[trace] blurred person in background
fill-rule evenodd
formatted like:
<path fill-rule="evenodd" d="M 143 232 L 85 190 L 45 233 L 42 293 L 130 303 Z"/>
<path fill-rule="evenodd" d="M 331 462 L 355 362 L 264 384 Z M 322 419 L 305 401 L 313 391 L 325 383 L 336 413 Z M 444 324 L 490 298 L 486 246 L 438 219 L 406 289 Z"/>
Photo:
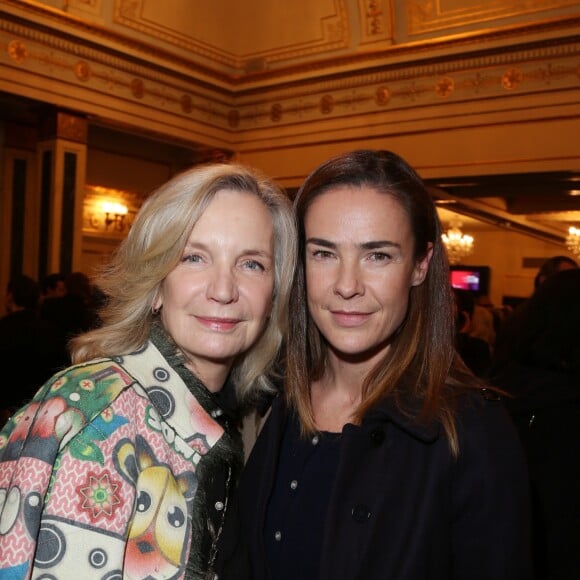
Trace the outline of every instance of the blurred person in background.
<path fill-rule="evenodd" d="M 554 273 L 541 283 L 522 309 L 518 329 L 501 360 L 495 362 L 491 381 L 512 395 L 513 399 L 506 399 L 508 408 L 514 419 L 526 452 L 530 472 L 533 506 L 533 550 L 537 580 L 569 580 L 580 577 L 580 411 L 580 341 L 578 337 L 580 326 L 580 267 Z"/>
<path fill-rule="evenodd" d="M 2 387 L 0 387 L 0 426 L 2 426 L 13 412 L 31 399 L 38 388 L 58 370 L 67 365 L 64 335 L 57 326 L 39 317 L 40 287 L 36 280 L 26 275 L 20 275 L 12 278 L 8 283 L 6 290 L 7 313 L 0 320 L 0 364 L 2 368 Z"/>

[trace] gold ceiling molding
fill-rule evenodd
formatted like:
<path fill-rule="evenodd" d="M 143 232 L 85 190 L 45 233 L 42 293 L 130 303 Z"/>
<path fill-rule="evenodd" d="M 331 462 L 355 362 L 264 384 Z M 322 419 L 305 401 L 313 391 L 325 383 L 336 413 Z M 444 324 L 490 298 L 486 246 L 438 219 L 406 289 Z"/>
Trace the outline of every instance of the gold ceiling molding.
<path fill-rule="evenodd" d="M 106 46 L 98 47 L 91 42 L 59 35 L 59 31 L 22 25 L 18 19 L 0 18 L 0 78 L 7 79 L 14 73 L 29 75 L 28 85 L 42 89 L 43 85 L 49 87 L 51 94 L 68 96 L 73 90 L 90 89 L 85 97 L 105 104 L 114 102 L 117 109 L 128 115 L 144 106 L 151 110 L 151 117 L 174 116 L 176 126 L 192 121 L 221 132 L 224 140 L 246 130 L 265 129 L 294 125 L 299 126 L 318 120 L 336 121 L 349 116 L 385 113 L 417 106 L 443 106 L 482 99 L 577 89 L 580 85 L 580 42 L 576 36 L 527 43 L 524 48 L 492 48 L 470 44 L 471 53 L 433 56 L 428 50 L 407 48 L 392 60 L 390 48 L 381 52 L 382 58 L 370 58 L 356 70 L 333 71 L 328 61 L 328 69 L 321 79 L 309 77 L 260 88 L 225 91 L 198 80 L 196 76 L 147 60 L 147 56 L 125 55 Z M 365 0 L 369 18 L 382 14 L 379 4 L 373 5 Z"/>
<path fill-rule="evenodd" d="M 102 18 L 103 7 L 102 4 L 102 0 L 63 0 L 63 11 L 81 15 L 89 15 L 93 17 Z"/>
<path fill-rule="evenodd" d="M 226 50 L 218 43 L 223 43 L 223 37 L 218 37 L 213 44 L 206 40 L 201 40 L 175 28 L 175 22 L 169 18 L 170 12 L 156 0 L 114 0 L 114 22 L 122 26 L 192 53 L 240 72 L 258 69 L 267 69 L 270 63 L 282 62 L 348 48 L 349 44 L 349 26 L 346 0 L 333 0 L 333 12 L 321 15 L 317 26 L 312 28 L 316 33 L 311 38 L 266 49 L 255 50 L 241 54 L 230 50 Z M 176 11 L 181 7 L 191 7 L 189 0 L 173 0 L 173 7 Z M 381 19 L 380 14 L 371 15 L 377 24 Z M 189 10 L 192 20 L 196 17 L 195 11 Z M 369 4 L 383 3 L 375 1 Z M 302 0 L 308 2 L 312 0 Z"/>
<path fill-rule="evenodd" d="M 87 21 L 80 12 L 79 5 L 84 0 L 77 0 L 72 4 L 67 0 L 63 0 L 63 9 L 59 10 L 30 0 L 0 0 L 0 29 L 10 30 L 12 25 L 19 35 L 28 37 L 28 31 L 48 31 L 54 29 L 54 34 L 46 32 L 46 45 L 70 44 L 65 38 L 78 39 L 74 46 L 82 47 L 90 42 L 94 45 L 108 46 L 109 50 L 97 50 L 99 58 L 108 58 L 104 55 L 116 54 L 128 62 L 138 62 L 144 59 L 152 70 L 156 64 L 158 70 L 170 66 L 174 72 L 189 76 L 195 76 L 200 86 L 208 86 L 217 91 L 223 91 L 225 85 L 231 84 L 232 76 L 224 72 L 209 68 L 188 58 L 169 52 L 158 45 L 150 44 L 138 39 L 128 37 L 108 28 L 101 22 Z M 139 55 L 137 59 L 126 58 L 127 54 Z M 39 33 L 33 33 L 30 38 L 37 38 Z M 99 15 L 102 10 L 99 1 Z M 27 21 L 22 27 L 19 23 Z"/>
<path fill-rule="evenodd" d="M 125 59 L 44 33 L 0 18 L 0 65 L 8 64 L 38 76 L 39 81 L 49 78 L 62 84 L 62 90 L 66 92 L 66 86 L 76 83 L 104 96 L 139 101 L 152 108 L 192 117 L 216 127 L 228 128 L 228 114 L 232 106 L 231 97 L 220 95 L 218 91 L 208 90 L 196 83 L 192 76 L 187 82 L 179 75 L 171 75 L 170 71 L 162 72 L 156 67 L 149 68 L 143 64 L 137 64 L 131 59 Z"/>
<path fill-rule="evenodd" d="M 464 27 L 470 27 L 476 24 L 503 19 L 517 18 L 521 19 L 522 15 L 531 14 L 570 7 L 578 7 L 578 0 L 467 0 L 407 0 L 407 31 L 410 36 L 439 31 L 450 28 Z"/>
<path fill-rule="evenodd" d="M 393 44 L 394 29 L 391 12 L 390 0 L 358 0 L 359 12 L 359 17 L 361 24 L 361 35 L 360 42 L 361 46 L 370 45 L 376 43 L 386 43 Z"/>

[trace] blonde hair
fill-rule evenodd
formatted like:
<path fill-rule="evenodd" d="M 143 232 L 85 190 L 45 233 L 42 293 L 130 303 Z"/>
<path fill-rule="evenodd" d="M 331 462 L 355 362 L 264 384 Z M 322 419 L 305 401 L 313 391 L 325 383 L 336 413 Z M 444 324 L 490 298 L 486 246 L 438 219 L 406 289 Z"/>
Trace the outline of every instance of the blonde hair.
<path fill-rule="evenodd" d="M 101 357 L 109 357 L 127 354 L 142 347 L 148 340 L 153 319 L 152 306 L 162 282 L 179 261 L 192 229 L 217 192 L 225 189 L 256 195 L 265 205 L 271 214 L 274 228 L 274 296 L 271 314 L 263 333 L 252 347 L 233 364 L 232 374 L 240 400 L 249 397 L 261 390 L 271 390 L 269 378 L 287 327 L 289 293 L 295 267 L 296 245 L 296 227 L 289 199 L 273 182 L 254 170 L 239 164 L 210 164 L 195 167 L 178 174 L 151 194 L 140 209 L 126 239 L 122 242 L 110 261 L 94 280 L 107 297 L 107 302 L 100 313 L 102 326 L 76 338 L 71 343 L 72 361 L 78 363 Z"/>

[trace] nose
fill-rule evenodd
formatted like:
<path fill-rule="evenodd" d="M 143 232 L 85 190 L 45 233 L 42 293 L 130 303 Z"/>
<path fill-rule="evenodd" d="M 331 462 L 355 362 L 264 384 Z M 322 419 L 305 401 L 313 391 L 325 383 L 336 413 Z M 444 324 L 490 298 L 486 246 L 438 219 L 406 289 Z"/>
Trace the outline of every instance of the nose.
<path fill-rule="evenodd" d="M 361 279 L 359 267 L 357 262 L 353 260 L 342 260 L 338 266 L 337 275 L 334 288 L 334 293 L 345 299 L 348 299 L 364 293 L 364 286 Z"/>
<path fill-rule="evenodd" d="M 235 273 L 228 264 L 214 264 L 211 270 L 210 277 L 207 288 L 207 296 L 209 300 L 215 301 L 220 303 L 227 304 L 237 301 L 239 296 L 237 279 Z"/>

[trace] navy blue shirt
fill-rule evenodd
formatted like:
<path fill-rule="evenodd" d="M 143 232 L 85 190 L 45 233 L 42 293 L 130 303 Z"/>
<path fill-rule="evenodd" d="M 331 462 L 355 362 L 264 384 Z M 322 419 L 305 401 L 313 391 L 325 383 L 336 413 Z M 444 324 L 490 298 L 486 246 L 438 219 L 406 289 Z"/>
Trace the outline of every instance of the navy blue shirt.
<path fill-rule="evenodd" d="M 288 421 L 283 439 L 274 489 L 268 506 L 264 534 L 264 543 L 272 578 L 279 580 L 313 580 L 317 578 L 322 545 L 325 517 L 332 484 L 338 463 L 341 437 L 340 433 L 321 432 L 310 438 L 301 437 L 297 419 L 293 415 Z"/>

